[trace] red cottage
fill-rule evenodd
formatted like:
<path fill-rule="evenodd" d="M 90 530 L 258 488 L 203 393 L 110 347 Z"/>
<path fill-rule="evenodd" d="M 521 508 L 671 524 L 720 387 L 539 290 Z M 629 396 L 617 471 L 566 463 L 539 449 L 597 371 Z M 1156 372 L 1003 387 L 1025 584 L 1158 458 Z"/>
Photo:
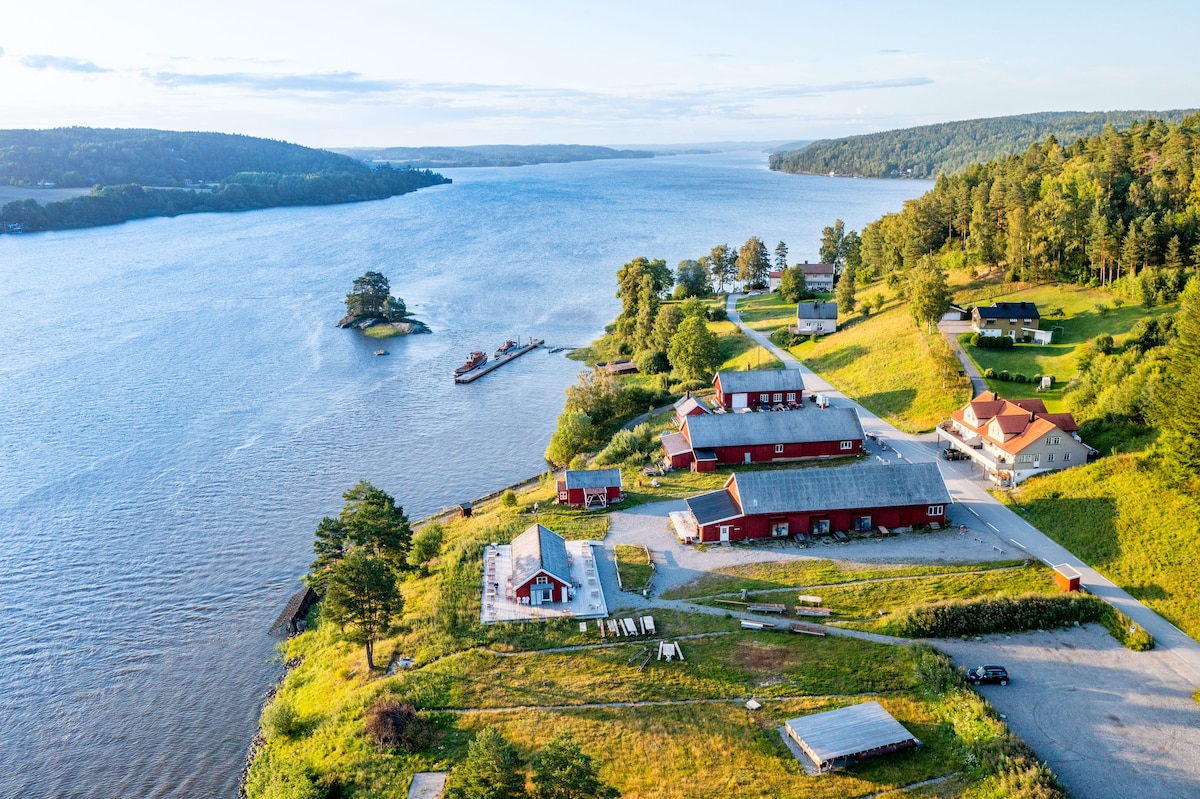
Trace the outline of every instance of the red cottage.
<path fill-rule="evenodd" d="M 702 415 L 687 417 L 682 432 L 662 437 L 662 447 L 673 469 L 689 466 L 696 471 L 714 471 L 717 466 L 857 455 L 861 452 L 864 435 L 857 413 L 853 408 L 815 408 L 784 412 Z"/>
<path fill-rule="evenodd" d="M 895 528 L 942 523 L 951 499 L 936 463 L 897 464 L 883 465 L 867 463 L 835 468 L 814 468 L 732 474 L 722 490 L 702 494 L 687 500 L 687 510 L 671 518 L 688 529 L 678 530 L 680 537 L 709 542 L 807 535 L 822 535 L 842 531 L 868 531 L 880 526 Z"/>
<path fill-rule="evenodd" d="M 803 401 L 803 378 L 799 370 L 763 370 L 759 371 L 742 371 L 718 372 L 713 380 L 716 391 L 716 403 L 732 410 L 749 407 L 784 405 L 794 407 Z"/>
<path fill-rule="evenodd" d="M 511 542 L 513 593 L 522 604 L 536 605 L 570 601 L 570 573 L 565 541 L 561 536 L 539 524 L 534 524 Z"/>
<path fill-rule="evenodd" d="M 598 508 L 605 508 L 612 502 L 616 502 L 622 499 L 622 480 L 620 470 L 615 468 L 596 470 L 566 470 L 563 479 L 557 480 L 558 503 L 573 507 Z"/>
<path fill-rule="evenodd" d="M 674 412 L 674 419 L 676 427 L 682 429 L 685 420 L 690 416 L 710 413 L 708 407 L 701 401 L 694 397 L 688 392 L 673 404 Z"/>

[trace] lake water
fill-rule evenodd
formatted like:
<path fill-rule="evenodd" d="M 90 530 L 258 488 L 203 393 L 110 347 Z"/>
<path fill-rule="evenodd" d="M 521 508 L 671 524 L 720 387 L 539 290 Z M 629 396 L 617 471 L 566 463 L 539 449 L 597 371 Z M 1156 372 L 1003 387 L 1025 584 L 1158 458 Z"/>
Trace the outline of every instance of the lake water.
<path fill-rule="evenodd" d="M 854 229 L 929 189 L 925 182 L 834 179 L 769 173 L 760 152 L 451 172 L 455 183 L 380 202 L 140 221 L 110 228 L 0 238 L 0 797 L 232 797 L 265 690 L 279 673 L 267 629 L 311 559 L 312 532 L 320 517 L 340 510 L 340 493 L 362 477 L 393 494 L 414 519 L 537 473 L 564 394 L 580 367 L 560 355 L 534 352 L 468 386 L 454 386 L 449 374 L 470 349 L 492 350 L 508 337 L 536 335 L 555 345 L 586 345 L 617 312 L 614 271 L 638 254 L 676 262 L 758 234 L 768 245 L 788 241 L 793 260 L 815 260 L 821 227 L 840 217 Z M 380 270 L 435 334 L 379 343 L 333 327 L 353 277 Z"/>

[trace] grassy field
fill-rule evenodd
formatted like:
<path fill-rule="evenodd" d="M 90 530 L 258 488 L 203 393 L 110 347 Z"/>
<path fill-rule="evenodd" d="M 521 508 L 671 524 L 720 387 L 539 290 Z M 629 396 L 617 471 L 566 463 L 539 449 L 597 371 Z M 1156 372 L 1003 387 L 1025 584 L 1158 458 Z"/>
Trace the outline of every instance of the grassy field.
<path fill-rule="evenodd" d="M 966 296 L 976 296 L 979 304 L 998 302 L 1035 302 L 1042 316 L 1040 327 L 1044 329 L 1062 327 L 1055 344 L 1019 344 L 1008 350 L 980 349 L 968 345 L 963 348 L 982 372 L 988 368 L 1022 374 L 1031 379 L 1037 374 L 1055 377 L 1054 389 L 1038 393 L 1035 383 L 1020 383 L 991 379 L 987 381 L 990 388 L 1011 399 L 1035 397 L 1043 399 L 1051 412 L 1069 411 L 1060 393 L 1077 371 L 1076 347 L 1105 332 L 1110 333 L 1119 345 L 1127 333 L 1141 318 L 1171 312 L 1171 307 L 1149 309 L 1126 303 L 1119 308 L 1114 305 L 1121 302 L 1106 291 L 1065 284 L 1037 286 L 1001 294 L 996 293 L 1001 287 L 995 286 L 967 292 Z M 1098 306 L 1109 308 L 1102 315 Z M 1060 308 L 1061 314 L 1049 315 Z"/>
<path fill-rule="evenodd" d="M 639 590 L 648 583 L 653 573 L 648 551 L 644 546 L 626 545 L 616 545 L 614 549 L 614 557 L 622 587 L 630 592 Z"/>
<path fill-rule="evenodd" d="M 857 317 L 848 325 L 814 343 L 808 342 L 791 349 L 792 354 L 853 399 L 906 432 L 923 432 L 931 429 L 970 399 L 970 381 L 959 374 L 960 367 L 940 334 L 926 334 L 916 326 L 906 308 L 893 299 L 882 311 L 867 318 Z"/>
<path fill-rule="evenodd" d="M 720 337 L 720 349 L 722 362 L 717 371 L 739 371 L 747 369 L 782 369 L 783 365 L 773 354 L 753 341 L 730 321 L 709 322 L 709 328 Z"/>
<path fill-rule="evenodd" d="M 1136 455 L 1119 455 L 1082 466 L 1031 479 L 1011 494 L 998 495 L 1030 522 L 1195 639 L 1200 637 L 1200 606 L 1196 601 L 1195 576 L 1200 570 L 1200 511 L 1195 500 L 1165 485 L 1148 460 Z"/>
<path fill-rule="evenodd" d="M 8 185 L 0 185 L 0 205 L 27 199 L 34 199 L 41 205 L 91 193 L 91 188 L 62 188 L 40 189 L 33 187 L 24 187 Z"/>

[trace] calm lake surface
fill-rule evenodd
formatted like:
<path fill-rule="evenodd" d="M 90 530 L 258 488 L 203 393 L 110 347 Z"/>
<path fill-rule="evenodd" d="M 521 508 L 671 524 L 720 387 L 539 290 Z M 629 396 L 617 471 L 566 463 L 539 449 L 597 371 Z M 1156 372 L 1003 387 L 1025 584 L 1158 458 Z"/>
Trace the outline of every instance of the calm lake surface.
<path fill-rule="evenodd" d="M 0 237 L 0 752 L 0 797 L 232 797 L 265 691 L 280 672 L 267 630 L 311 559 L 312 532 L 322 515 L 337 514 L 343 491 L 362 477 L 394 495 L 414 519 L 545 470 L 541 456 L 579 364 L 536 351 L 468 386 L 454 386 L 449 373 L 470 349 L 494 350 L 506 337 L 536 335 L 555 345 L 586 345 L 618 311 L 614 272 L 634 256 L 662 257 L 671 265 L 724 241 L 736 246 L 752 235 L 790 244 L 792 261 L 816 260 L 820 229 L 839 217 L 854 229 L 929 189 L 928 182 L 835 179 L 770 173 L 760 152 L 450 172 L 455 184 L 374 203 L 150 220 L 86 231 Z M 435 333 L 378 343 L 334 327 L 353 277 L 379 270 Z"/>

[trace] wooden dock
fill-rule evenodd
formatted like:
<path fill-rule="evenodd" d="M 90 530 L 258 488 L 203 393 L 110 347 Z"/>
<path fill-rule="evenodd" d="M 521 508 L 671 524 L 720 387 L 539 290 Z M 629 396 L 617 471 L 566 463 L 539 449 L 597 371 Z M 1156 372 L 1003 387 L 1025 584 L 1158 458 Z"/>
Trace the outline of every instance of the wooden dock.
<path fill-rule="evenodd" d="M 498 357 L 493 358 L 483 365 L 464 374 L 453 377 L 456 384 L 470 383 L 488 373 L 543 345 L 545 340 L 531 338 L 528 343 L 520 346 Z"/>

